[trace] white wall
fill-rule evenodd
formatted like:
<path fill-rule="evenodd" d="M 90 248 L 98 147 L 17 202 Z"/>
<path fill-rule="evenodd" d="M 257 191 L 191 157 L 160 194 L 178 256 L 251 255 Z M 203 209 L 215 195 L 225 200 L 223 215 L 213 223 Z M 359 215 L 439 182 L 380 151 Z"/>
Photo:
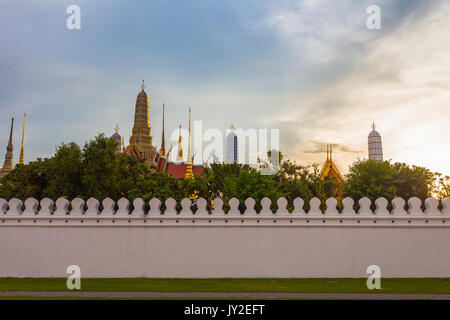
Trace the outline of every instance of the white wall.
<path fill-rule="evenodd" d="M 0 227 L 0 277 L 64 277 L 67 266 L 73 264 L 80 265 L 83 277 L 183 277 L 189 278 L 226 277 L 365 277 L 367 265 L 380 265 L 383 277 L 450 277 L 450 229 L 443 227 L 375 227 L 269 226 L 214 226 L 147 227 L 125 226 L 113 227 L 75 226 L 71 227 L 29 226 Z"/>
<path fill-rule="evenodd" d="M 182 210 L 178 213 L 172 200 L 166 201 L 167 208 L 164 213 L 159 210 L 160 203 L 154 199 L 150 201 L 150 211 L 145 211 L 143 199 L 136 199 L 131 210 L 127 199 L 119 200 L 117 211 L 112 200 L 103 201 L 103 209 L 99 212 L 97 199 L 89 199 L 86 212 L 82 199 L 73 199 L 70 212 L 67 200 L 59 199 L 53 212 L 53 201 L 45 199 L 40 202 L 34 199 L 26 199 L 24 211 L 21 200 L 13 199 L 8 202 L 0 199 L 0 277 L 66 277 L 66 267 L 73 264 L 81 266 L 82 277 L 183 277 L 190 278 L 227 277 L 367 277 L 366 268 L 373 264 L 381 267 L 382 277 L 450 277 L 450 222 L 449 199 L 444 199 L 442 210 L 438 210 L 438 202 L 430 198 L 426 202 L 426 210 L 422 211 L 420 199 L 409 199 L 406 211 L 404 199 L 394 199 L 392 211 L 386 210 L 387 200 L 377 198 L 375 211 L 370 210 L 370 200 L 361 198 L 357 212 L 353 211 L 353 200 L 346 198 L 342 212 L 336 211 L 336 199 L 328 199 L 326 211 L 320 210 L 318 199 L 311 200 L 309 212 L 304 212 L 302 199 L 297 199 L 292 213 L 285 209 L 286 201 L 281 197 L 276 214 L 269 210 L 270 202 L 263 200 L 262 210 L 258 213 L 254 210 L 254 199 L 246 199 L 246 211 L 242 215 L 237 209 L 238 201 L 230 201 L 230 210 L 225 214 L 218 199 L 212 214 L 205 211 L 205 202 L 200 201 L 199 208 L 195 213 L 191 211 L 189 199 L 182 200 Z"/>

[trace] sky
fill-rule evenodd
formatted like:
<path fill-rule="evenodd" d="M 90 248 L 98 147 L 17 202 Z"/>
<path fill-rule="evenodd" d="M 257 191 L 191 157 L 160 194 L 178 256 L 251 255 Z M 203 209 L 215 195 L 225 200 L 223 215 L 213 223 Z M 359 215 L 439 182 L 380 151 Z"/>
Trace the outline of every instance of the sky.
<path fill-rule="evenodd" d="M 367 158 L 367 138 L 373 121 L 383 138 L 384 159 L 418 165 L 450 176 L 450 77 L 450 3 L 445 0 L 278 0 L 198 0 L 194 1 L 164 0 L 87 0 L 53 1 L 2 0 L 0 4 L 0 153 L 2 162 L 9 136 L 11 117 L 15 117 L 14 139 L 16 163 L 19 158 L 23 113 L 27 113 L 25 145 L 25 162 L 51 156 L 59 144 L 72 141 L 82 144 L 100 134 L 113 135 L 116 122 L 127 144 L 131 134 L 136 99 L 143 78 L 150 98 L 150 120 L 154 144 L 160 146 L 162 103 L 166 105 L 166 140 L 179 124 L 187 128 L 189 105 L 192 109 L 192 120 L 202 120 L 204 129 L 215 128 L 225 131 L 233 123 L 237 128 L 280 129 L 280 148 L 286 157 L 302 164 L 323 163 L 326 157 L 326 144 L 333 144 L 333 159 L 344 173 L 355 160 Z M 67 7 L 74 4 L 81 8 L 81 30 L 70 30 L 66 28 Z M 381 30 L 369 30 L 365 24 L 369 16 L 365 10 L 371 5 L 379 5 L 381 12 Z"/>

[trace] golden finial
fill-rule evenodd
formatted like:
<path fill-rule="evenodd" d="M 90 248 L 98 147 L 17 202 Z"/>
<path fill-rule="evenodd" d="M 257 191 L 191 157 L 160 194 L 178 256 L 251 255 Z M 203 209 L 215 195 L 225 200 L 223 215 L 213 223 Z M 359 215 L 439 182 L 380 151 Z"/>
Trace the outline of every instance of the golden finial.
<path fill-rule="evenodd" d="M 115 132 L 118 133 L 119 129 L 119 127 L 117 123 L 115 127 Z"/>
<path fill-rule="evenodd" d="M 376 127 L 374 121 L 373 121 L 372 125 L 372 129 L 375 130 Z"/>
<path fill-rule="evenodd" d="M 179 125 L 179 133 L 178 148 L 177 161 L 183 161 L 183 157 L 182 140 L 181 129 L 181 125 Z"/>
<path fill-rule="evenodd" d="M 165 103 L 163 103 L 163 107 L 162 122 L 162 138 L 160 151 L 161 155 L 165 155 L 165 123 L 164 124 L 165 116 L 164 118 L 165 112 Z"/>
<path fill-rule="evenodd" d="M 188 138 L 188 162 L 191 155 L 191 109 L 189 106 L 189 121 Z"/>
<path fill-rule="evenodd" d="M 142 85 L 141 86 L 143 92 L 145 88 L 144 79 L 142 81 Z"/>
<path fill-rule="evenodd" d="M 23 128 L 22 141 L 20 155 L 19 160 L 19 164 L 24 164 L 24 141 L 25 129 L 26 113 L 24 113 L 24 119 Z"/>

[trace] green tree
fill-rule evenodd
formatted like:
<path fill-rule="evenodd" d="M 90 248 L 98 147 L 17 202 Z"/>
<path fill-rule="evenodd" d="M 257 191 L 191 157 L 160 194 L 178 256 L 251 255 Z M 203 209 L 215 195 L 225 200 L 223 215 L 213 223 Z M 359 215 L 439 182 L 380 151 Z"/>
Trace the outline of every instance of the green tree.
<path fill-rule="evenodd" d="M 435 174 L 428 169 L 422 167 L 416 166 L 410 166 L 404 163 L 394 163 L 393 166 L 396 170 L 395 181 L 395 185 L 397 189 L 396 195 L 405 199 L 409 199 L 411 197 L 417 197 L 424 201 L 428 197 L 432 196 L 433 182 L 434 184 Z"/>
<path fill-rule="evenodd" d="M 45 191 L 49 181 L 52 179 L 51 167 L 49 159 L 38 159 L 26 165 L 18 165 L 8 174 L 2 177 L 0 181 L 0 197 L 8 200 L 12 198 L 18 198 L 23 200 L 30 197 L 33 197 L 39 200 L 49 195 Z"/>
<path fill-rule="evenodd" d="M 389 161 L 382 161 L 369 160 L 365 161 L 359 160 L 352 164 L 346 176 L 343 190 L 345 196 L 351 197 L 357 201 L 359 198 L 367 197 L 372 200 L 382 197 L 389 199 L 395 198 L 398 192 L 398 189 L 395 183 L 396 169 L 391 165 Z"/>
<path fill-rule="evenodd" d="M 83 198 L 93 197 L 99 199 L 103 199 L 107 197 L 114 199 L 120 198 L 122 194 L 120 187 L 120 182 L 123 177 L 123 167 L 127 165 L 126 158 L 122 157 L 116 153 L 117 145 L 115 141 L 100 134 L 94 139 L 85 144 L 82 150 L 81 159 L 81 165 L 82 169 L 81 174 L 82 194 Z"/>
<path fill-rule="evenodd" d="M 433 185 L 433 192 L 439 200 L 441 200 L 447 197 L 450 197 L 450 176 L 443 176 L 443 175 L 439 173 L 435 173 L 435 177 Z"/>
<path fill-rule="evenodd" d="M 345 178 L 344 189 L 344 195 L 357 199 L 364 197 L 368 197 L 372 200 L 382 197 L 389 199 L 400 197 L 407 199 L 411 197 L 417 197 L 423 200 L 432 195 L 435 174 L 426 168 L 415 166 L 409 166 L 403 163 L 396 163 L 392 164 L 388 161 L 381 162 L 381 161 L 368 160 L 364 161 L 360 160 L 352 164 Z"/>
<path fill-rule="evenodd" d="M 48 176 L 52 178 L 49 179 L 44 192 L 46 196 L 52 199 L 56 199 L 60 197 L 65 197 L 69 199 L 72 199 L 83 193 L 81 181 L 82 164 L 81 161 L 81 148 L 76 143 L 72 142 L 67 144 L 62 144 L 56 148 L 55 155 L 47 161 L 47 168 Z"/>

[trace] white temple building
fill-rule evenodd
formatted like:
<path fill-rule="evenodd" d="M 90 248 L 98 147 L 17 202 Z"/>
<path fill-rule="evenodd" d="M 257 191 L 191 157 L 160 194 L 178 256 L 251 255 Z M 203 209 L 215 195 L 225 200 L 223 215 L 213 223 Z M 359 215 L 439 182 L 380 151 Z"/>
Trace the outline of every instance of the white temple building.
<path fill-rule="evenodd" d="M 119 128 L 118 123 L 115 128 L 115 133 L 110 137 L 112 138 L 116 141 L 117 145 L 117 153 L 124 153 L 125 151 L 125 149 L 123 137 L 121 137 L 119 133 L 118 134 Z"/>
<path fill-rule="evenodd" d="M 375 130 L 375 125 L 373 122 L 372 127 L 373 130 L 369 133 L 368 140 L 368 144 L 369 160 L 383 161 L 383 156 L 382 141 L 381 136 L 379 132 Z"/>
<path fill-rule="evenodd" d="M 238 139 L 237 134 L 236 134 L 234 125 L 231 125 L 230 130 L 232 131 L 227 135 L 226 142 L 226 154 L 225 161 L 227 164 L 231 164 L 239 162 L 238 161 Z"/>

